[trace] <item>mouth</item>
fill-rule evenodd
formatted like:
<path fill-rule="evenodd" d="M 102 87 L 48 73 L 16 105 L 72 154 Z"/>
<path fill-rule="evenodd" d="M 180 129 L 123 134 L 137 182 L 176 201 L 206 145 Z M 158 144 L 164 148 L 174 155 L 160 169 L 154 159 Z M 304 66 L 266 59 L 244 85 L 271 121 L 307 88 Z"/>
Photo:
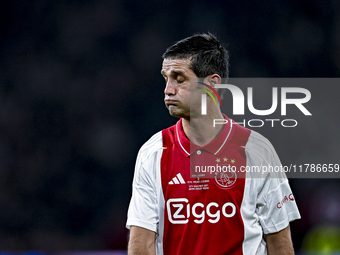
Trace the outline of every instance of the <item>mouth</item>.
<path fill-rule="evenodd" d="M 169 106 L 167 107 L 174 105 L 172 106 L 176 106 L 178 103 L 178 101 L 176 100 L 171 100 L 168 99 L 164 100 L 166 106 Z"/>

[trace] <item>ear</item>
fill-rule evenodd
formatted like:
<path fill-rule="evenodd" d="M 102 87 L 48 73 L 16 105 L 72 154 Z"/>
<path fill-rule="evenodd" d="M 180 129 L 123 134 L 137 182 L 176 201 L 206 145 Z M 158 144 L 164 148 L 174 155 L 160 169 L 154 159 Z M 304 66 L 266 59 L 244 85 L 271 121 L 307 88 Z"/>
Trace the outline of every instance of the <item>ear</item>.
<path fill-rule="evenodd" d="M 215 87 L 215 84 L 220 84 L 221 82 L 221 78 L 218 74 L 215 74 L 211 75 L 209 78 L 208 76 L 208 80 L 211 86 L 214 87 Z"/>

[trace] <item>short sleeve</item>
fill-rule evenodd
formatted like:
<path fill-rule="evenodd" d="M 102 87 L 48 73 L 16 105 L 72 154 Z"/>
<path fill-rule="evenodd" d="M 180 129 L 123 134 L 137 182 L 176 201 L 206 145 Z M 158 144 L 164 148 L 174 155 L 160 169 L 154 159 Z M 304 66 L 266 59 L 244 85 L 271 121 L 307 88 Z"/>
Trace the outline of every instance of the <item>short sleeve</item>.
<path fill-rule="evenodd" d="M 134 176 L 132 187 L 132 195 L 128 211 L 128 217 L 126 226 L 129 230 L 131 226 L 138 226 L 152 231 L 157 232 L 157 226 L 159 219 L 157 197 L 155 182 L 150 175 L 146 170 L 143 163 L 146 159 L 144 158 L 144 154 L 140 151 L 137 157 Z"/>
<path fill-rule="evenodd" d="M 297 207 L 295 200 L 287 179 L 283 180 L 280 178 L 275 178 L 269 177 L 264 185 L 268 187 L 262 188 L 264 193 L 260 195 L 258 203 L 257 212 L 259 219 L 261 225 L 265 234 L 278 232 L 288 226 L 289 222 L 300 218 L 300 214 Z"/>

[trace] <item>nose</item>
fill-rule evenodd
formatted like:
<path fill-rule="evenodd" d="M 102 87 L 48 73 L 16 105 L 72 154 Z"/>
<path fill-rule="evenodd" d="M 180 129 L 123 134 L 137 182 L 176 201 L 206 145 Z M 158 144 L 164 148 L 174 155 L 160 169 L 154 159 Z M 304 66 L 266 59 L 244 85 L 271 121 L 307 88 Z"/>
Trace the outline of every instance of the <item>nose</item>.
<path fill-rule="evenodd" d="M 174 84 L 173 86 L 171 79 L 170 81 L 170 79 L 166 82 L 166 86 L 164 91 L 165 95 L 174 95 L 176 91 L 175 90 Z"/>

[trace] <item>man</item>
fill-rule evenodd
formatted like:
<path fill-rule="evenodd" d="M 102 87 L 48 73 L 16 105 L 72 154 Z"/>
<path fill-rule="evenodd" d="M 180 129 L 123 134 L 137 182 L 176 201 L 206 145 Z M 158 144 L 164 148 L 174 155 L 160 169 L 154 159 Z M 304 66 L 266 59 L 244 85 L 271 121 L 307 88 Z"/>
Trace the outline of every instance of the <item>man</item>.
<path fill-rule="evenodd" d="M 163 56 L 162 74 L 165 79 L 165 103 L 171 115 L 180 118 L 176 125 L 157 133 L 141 147 L 137 158 L 133 186 L 133 191 L 128 214 L 127 226 L 130 230 L 128 254 L 186 254 L 294 254 L 290 233 L 289 222 L 300 217 L 295 201 L 285 176 L 274 176 L 270 172 L 261 178 L 239 171 L 247 167 L 265 165 L 280 166 L 280 162 L 272 145 L 261 135 L 238 125 L 221 113 L 216 95 L 206 98 L 207 114 L 201 113 L 201 97 L 207 92 L 213 95 L 215 84 L 221 84 L 222 79 L 228 77 L 228 53 L 212 34 L 198 34 L 182 40 L 167 49 Z M 202 169 L 207 166 L 222 167 L 234 167 L 238 172 L 217 172 L 212 176 L 203 171 L 194 173 L 198 169 Z M 224 119 L 227 125 L 213 125 L 213 119 Z"/>

